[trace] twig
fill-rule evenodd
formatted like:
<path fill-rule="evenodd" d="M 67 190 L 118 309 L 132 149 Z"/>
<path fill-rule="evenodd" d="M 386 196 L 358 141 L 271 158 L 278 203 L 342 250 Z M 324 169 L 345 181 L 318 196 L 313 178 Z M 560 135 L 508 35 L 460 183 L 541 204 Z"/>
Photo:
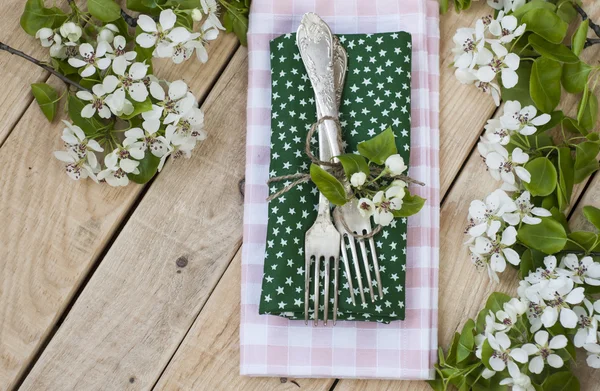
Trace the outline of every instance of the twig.
<path fill-rule="evenodd" d="M 575 3 L 573 4 L 575 8 L 581 16 L 583 21 L 584 20 L 589 19 L 588 15 L 587 14 L 578 4 Z M 600 26 L 595 23 L 590 19 L 589 22 L 589 26 L 594 32 L 599 38 L 600 36 Z"/>
<path fill-rule="evenodd" d="M 130 27 L 136 27 L 137 25 L 137 18 L 133 17 L 125 12 L 122 8 L 121 11 L 121 16 Z"/>
<path fill-rule="evenodd" d="M 89 89 L 82 86 L 78 83 L 68 78 L 55 70 L 51 67 L 28 55 L 1 42 L 0 43 L 0 50 L 4 50 L 11 54 L 16 55 L 25 59 L 33 63 L 51 73 L 64 82 L 73 86 L 80 90 L 90 91 Z"/>
<path fill-rule="evenodd" d="M 585 43 L 584 48 L 586 48 L 596 44 L 600 44 L 600 38 L 598 39 L 591 38 L 587 38 L 586 42 Z"/>

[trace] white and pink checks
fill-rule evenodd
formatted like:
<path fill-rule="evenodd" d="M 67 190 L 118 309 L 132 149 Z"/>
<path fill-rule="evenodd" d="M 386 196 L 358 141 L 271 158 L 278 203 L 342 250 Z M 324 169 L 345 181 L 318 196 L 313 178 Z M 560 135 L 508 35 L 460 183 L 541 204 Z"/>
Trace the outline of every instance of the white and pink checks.
<path fill-rule="evenodd" d="M 433 367 L 437 357 L 437 324 L 439 249 L 439 27 L 438 2 L 434 0 L 253 0 L 250 17 L 249 42 L 249 82 L 247 116 L 247 155 L 241 299 L 241 375 L 259 376 L 416 379 L 430 379 L 434 377 Z M 302 321 L 292 321 L 279 317 L 258 314 L 266 240 L 268 180 L 270 152 L 270 64 L 269 41 L 282 34 L 295 31 L 304 12 L 316 12 L 330 25 L 334 33 L 365 33 L 409 31 L 413 39 L 412 81 L 412 119 L 410 175 L 427 183 L 425 188 L 414 187 L 410 190 L 427 199 L 427 204 L 419 214 L 409 218 L 406 290 L 406 320 L 384 324 L 360 322 L 338 322 L 335 327 L 309 327 Z"/>

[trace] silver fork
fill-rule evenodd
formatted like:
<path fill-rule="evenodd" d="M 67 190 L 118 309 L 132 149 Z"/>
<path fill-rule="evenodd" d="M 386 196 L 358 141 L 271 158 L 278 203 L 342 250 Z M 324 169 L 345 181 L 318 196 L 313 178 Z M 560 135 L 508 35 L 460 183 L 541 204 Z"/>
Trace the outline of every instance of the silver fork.
<path fill-rule="evenodd" d="M 326 24 L 316 14 L 306 14 L 301 21 L 297 34 L 297 44 L 305 66 L 316 94 L 317 107 L 321 115 L 327 115 L 337 117 L 337 109 L 335 105 L 336 97 L 334 85 L 335 81 L 333 66 L 334 42 L 331 32 Z M 330 279 L 330 263 L 332 258 L 337 266 L 340 249 L 339 245 L 341 237 L 331 220 L 329 202 L 321 192 L 319 198 L 318 216 L 314 224 L 305 234 L 305 321 L 308 325 L 308 318 L 311 259 L 315 257 L 314 274 L 314 326 L 318 325 L 320 274 L 320 260 L 324 257 L 324 325 L 328 320 L 329 291 Z M 328 128 L 326 124 L 323 129 L 319 129 L 320 141 L 323 141 L 323 133 L 329 138 Z M 325 157 L 326 148 L 319 148 L 321 160 Z M 338 155 L 335 150 L 331 150 L 333 156 Z M 334 293 L 337 297 L 337 288 Z M 337 313 L 336 307 L 333 314 Z M 319 104 L 325 101 L 325 105 Z M 334 298 L 334 306 L 337 304 Z"/>

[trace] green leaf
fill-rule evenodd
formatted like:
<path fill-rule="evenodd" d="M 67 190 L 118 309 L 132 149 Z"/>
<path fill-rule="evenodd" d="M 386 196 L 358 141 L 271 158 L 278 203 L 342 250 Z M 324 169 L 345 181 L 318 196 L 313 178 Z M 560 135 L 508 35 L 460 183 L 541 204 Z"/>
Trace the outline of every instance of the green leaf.
<path fill-rule="evenodd" d="M 551 194 L 557 186 L 557 174 L 556 169 L 550 160 L 545 157 L 540 157 L 528 162 L 524 167 L 531 175 L 531 181 L 528 183 L 524 183 L 526 189 L 534 196 L 545 196 Z"/>
<path fill-rule="evenodd" d="M 600 209 L 596 207 L 589 205 L 583 207 L 583 211 L 584 215 L 588 221 L 594 225 L 599 231 L 600 229 Z"/>
<path fill-rule="evenodd" d="M 575 172 L 575 183 L 581 183 L 589 176 L 600 168 L 598 163 L 597 156 L 600 151 L 600 146 L 596 143 L 588 141 L 576 145 Z"/>
<path fill-rule="evenodd" d="M 397 154 L 397 150 L 394 135 L 390 126 L 386 130 L 371 139 L 358 144 L 358 150 L 360 154 L 376 164 L 383 165 L 388 157 L 392 155 Z"/>
<path fill-rule="evenodd" d="M 583 250 L 588 251 L 593 251 L 597 243 L 598 235 L 594 233 L 586 231 L 576 231 L 569 234 L 567 238 L 576 243 L 569 242 L 565 248 L 565 250 L 572 251 L 579 251 Z"/>
<path fill-rule="evenodd" d="M 448 11 L 449 5 L 449 0 L 440 0 L 440 14 L 444 14 Z"/>
<path fill-rule="evenodd" d="M 57 109 L 59 99 L 56 90 L 51 86 L 45 83 L 35 83 L 31 84 L 32 92 L 35 98 L 35 99 L 43 113 L 50 122 L 52 122 L 55 116 Z"/>
<path fill-rule="evenodd" d="M 557 14 L 545 8 L 537 8 L 526 13 L 522 18 L 521 23 L 526 23 L 526 30 L 534 32 L 544 38 L 548 41 L 557 44 L 562 42 L 565 37 L 567 32 L 568 24 L 561 19 Z"/>
<path fill-rule="evenodd" d="M 548 41 L 540 36 L 535 34 L 531 34 L 528 39 L 531 46 L 539 53 L 543 56 L 560 62 L 567 63 L 575 63 L 579 62 L 579 58 L 570 50 L 565 45 L 552 43 Z"/>
<path fill-rule="evenodd" d="M 90 118 L 85 118 L 81 117 L 81 112 L 86 103 L 81 100 L 74 95 L 69 95 L 68 100 L 68 112 L 69 116 L 75 125 L 80 126 L 86 135 L 91 135 L 101 128 L 105 126 L 94 117 Z"/>
<path fill-rule="evenodd" d="M 151 153 L 147 151 L 144 157 L 140 162 L 138 166 L 139 174 L 128 174 L 129 179 L 136 183 L 141 184 L 147 183 L 157 173 L 159 162 L 160 164 L 160 158 L 155 156 Z"/>
<path fill-rule="evenodd" d="M 238 1 L 225 7 L 226 9 L 225 15 L 223 21 L 228 32 L 234 32 L 243 46 L 247 46 L 247 34 L 249 21 L 248 20 L 249 9 L 242 3 Z"/>
<path fill-rule="evenodd" d="M 485 309 L 494 313 L 498 311 L 503 310 L 503 306 L 506 302 L 510 301 L 511 297 L 503 293 L 497 292 L 493 292 L 489 297 L 486 303 Z"/>
<path fill-rule="evenodd" d="M 469 357 L 473 351 L 474 347 L 474 339 L 473 330 L 475 326 L 475 322 L 469 318 L 463 327 L 457 348 L 457 364 L 463 361 Z"/>
<path fill-rule="evenodd" d="M 359 155 L 353 154 L 344 154 L 337 157 L 342 165 L 345 173 L 349 179 L 354 173 L 362 172 L 369 175 L 369 167 L 364 157 Z"/>
<path fill-rule="evenodd" d="M 521 256 L 521 261 L 519 265 L 519 278 L 522 280 L 529 275 L 530 272 L 535 271 L 535 269 L 533 263 L 533 259 L 530 248 L 529 250 L 528 248 Z"/>
<path fill-rule="evenodd" d="M 585 99 L 581 100 L 579 104 L 578 118 L 578 122 L 581 128 L 587 131 L 591 130 L 595 127 L 598 117 L 598 100 L 596 95 L 591 90 Z"/>
<path fill-rule="evenodd" d="M 583 135 L 586 136 L 588 132 L 582 128 L 581 128 L 576 119 L 571 118 L 566 116 L 563 120 L 562 124 L 565 130 L 566 130 L 572 133 L 578 133 Z"/>
<path fill-rule="evenodd" d="M 88 10 L 92 16 L 98 19 L 103 22 L 113 22 L 121 17 L 121 9 L 119 5 L 113 0 L 87 0 Z"/>
<path fill-rule="evenodd" d="M 587 84 L 589 75 L 592 69 L 589 65 L 584 62 L 580 61 L 573 64 L 564 64 L 563 69 L 561 80 L 562 84 L 566 91 L 574 94 L 583 92 Z"/>
<path fill-rule="evenodd" d="M 487 339 L 486 339 L 483 344 L 482 349 L 482 361 L 486 368 L 490 370 L 493 370 L 490 365 L 489 362 L 490 359 L 494 353 L 494 350 L 490 345 Z"/>
<path fill-rule="evenodd" d="M 574 184 L 574 161 L 569 147 L 558 147 L 558 173 L 559 175 L 557 196 L 559 209 L 562 211 L 565 210 L 570 203 Z"/>
<path fill-rule="evenodd" d="M 157 6 L 165 4 L 165 0 L 157 1 L 153 0 L 149 1 L 145 0 L 127 0 L 126 3 L 127 8 L 132 11 L 135 11 L 155 16 L 160 14 L 161 9 Z"/>
<path fill-rule="evenodd" d="M 522 106 L 535 105 L 530 95 L 530 79 L 532 67 L 532 62 L 528 61 L 522 61 L 516 72 L 518 76 L 518 82 L 513 88 L 505 88 L 501 83 L 501 91 L 503 100 L 507 101 L 512 100 L 516 100 L 520 102 Z"/>
<path fill-rule="evenodd" d="M 486 322 L 485 318 L 488 314 L 488 310 L 484 307 L 478 314 L 476 322 L 476 333 L 479 334 L 483 334 L 485 330 Z"/>
<path fill-rule="evenodd" d="M 422 208 L 425 204 L 426 200 L 417 195 L 411 195 L 407 190 L 403 199 L 403 203 L 401 209 L 393 211 L 394 217 L 408 217 L 417 214 Z"/>
<path fill-rule="evenodd" d="M 578 379 L 570 372 L 562 371 L 551 375 L 546 379 L 542 385 L 542 389 L 545 391 L 580 391 L 580 384 Z"/>
<path fill-rule="evenodd" d="M 20 19 L 21 26 L 26 33 L 34 37 L 38 30 L 42 28 L 57 28 L 68 18 L 67 14 L 57 7 L 45 8 L 43 0 L 27 0 L 24 11 Z"/>
<path fill-rule="evenodd" d="M 561 91 L 561 86 L 560 84 L 562 72 L 562 65 L 558 62 L 547 58 L 541 57 L 534 61 L 531 73 L 530 84 L 530 91 L 531 97 L 537 107 L 542 111 L 548 113 L 554 110 L 560 101 Z"/>
<path fill-rule="evenodd" d="M 589 19 L 585 19 L 587 20 L 582 21 L 576 31 L 572 37 L 572 50 L 575 55 L 579 56 L 583 50 L 585 45 L 586 40 L 589 27 Z"/>
<path fill-rule="evenodd" d="M 460 334 L 457 332 L 455 332 L 454 336 L 447 354 L 447 357 L 446 361 L 448 365 L 452 366 L 456 364 L 456 354 L 460 337 Z"/>
<path fill-rule="evenodd" d="M 335 177 L 319 166 L 315 164 L 311 164 L 310 171 L 311 179 L 315 184 L 321 193 L 334 205 L 343 205 L 347 202 L 345 190 L 341 182 L 335 178 Z"/>
<path fill-rule="evenodd" d="M 512 14 L 518 19 L 522 18 L 526 13 L 535 9 L 547 9 L 553 12 L 556 8 L 555 5 L 545 0 L 535 0 L 523 5 L 515 10 Z"/>
<path fill-rule="evenodd" d="M 530 225 L 524 224 L 518 229 L 517 238 L 528 247 L 538 250 L 548 255 L 556 253 L 560 251 L 564 248 L 567 241 L 567 235 L 563 226 L 557 221 L 551 218 L 542 218 L 542 223 L 535 225 Z"/>
<path fill-rule="evenodd" d="M 132 118 L 144 112 L 146 112 L 152 110 L 152 102 L 149 96 L 144 102 L 138 102 L 132 99 L 131 99 L 134 109 L 132 113 L 128 115 L 124 115 L 120 117 L 119 118 L 127 120 Z"/>
<path fill-rule="evenodd" d="M 559 6 L 556 12 L 559 17 L 565 22 L 567 23 L 571 23 L 576 17 L 577 16 L 577 12 L 570 1 L 571 0 L 566 0 L 568 1 L 563 1 Z"/>
<path fill-rule="evenodd" d="M 567 233 L 568 234 L 570 233 L 570 229 L 569 227 L 567 218 L 564 213 L 559 210 L 557 206 L 552 206 L 549 210 L 551 213 L 552 217 L 562 225 Z"/>

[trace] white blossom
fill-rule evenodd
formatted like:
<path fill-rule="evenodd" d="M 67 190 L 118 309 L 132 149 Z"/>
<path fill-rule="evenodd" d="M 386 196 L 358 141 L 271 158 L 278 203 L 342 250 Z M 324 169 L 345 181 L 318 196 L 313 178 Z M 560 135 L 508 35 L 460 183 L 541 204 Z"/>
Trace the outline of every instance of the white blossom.
<path fill-rule="evenodd" d="M 137 142 L 141 142 L 141 146 L 142 150 L 149 150 L 155 157 L 161 157 L 167 153 L 168 149 L 168 144 L 166 139 L 157 133 L 161 123 L 157 120 L 147 120 L 142 123 L 142 128 L 134 128 L 130 129 L 125 132 L 126 142 L 131 145 L 136 145 Z"/>
<path fill-rule="evenodd" d="M 506 214 L 516 210 L 516 206 L 512 199 L 502 190 L 499 188 L 486 197 L 485 202 L 478 200 L 473 200 L 470 205 L 469 210 L 469 224 L 467 231 L 472 238 L 479 237 L 485 233 L 490 237 L 494 237 L 501 226 L 501 221 Z"/>
<path fill-rule="evenodd" d="M 365 182 L 367 177 L 365 173 L 363 172 L 358 172 L 351 175 L 350 182 L 353 187 L 358 188 L 364 185 Z"/>
<path fill-rule="evenodd" d="M 129 66 L 133 60 L 137 57 L 137 53 L 134 51 L 127 51 L 126 48 L 127 42 L 124 36 L 118 35 L 112 41 L 112 47 L 108 44 L 110 55 L 113 59 L 113 67 L 115 66 L 114 63 L 115 59 L 122 57 L 126 60 L 125 65 Z M 122 64 L 122 60 L 118 60 L 118 65 Z"/>
<path fill-rule="evenodd" d="M 525 31 L 526 25 L 524 24 L 518 26 L 518 21 L 516 17 L 512 15 L 505 15 L 505 11 L 500 11 L 496 19 L 492 20 L 489 26 L 489 30 L 491 34 L 498 38 L 502 43 L 508 43 L 513 41 L 517 37 L 521 36 Z"/>
<path fill-rule="evenodd" d="M 573 310 L 576 314 L 578 318 L 578 329 L 574 337 L 574 345 L 577 347 L 582 347 L 586 344 L 598 343 L 598 323 L 600 320 L 600 313 L 596 314 L 594 307 L 590 301 L 584 298 L 583 302 L 585 307 L 579 306 L 574 307 Z M 600 301 L 598 301 L 599 307 L 600 309 Z"/>
<path fill-rule="evenodd" d="M 134 110 L 132 103 L 126 98 L 125 89 L 119 88 L 105 98 L 105 102 L 109 107 L 113 114 L 120 117 L 125 115 L 126 116 L 130 115 Z"/>
<path fill-rule="evenodd" d="M 531 179 L 531 174 L 522 166 L 529 161 L 529 155 L 524 153 L 522 149 L 517 147 L 510 154 L 502 145 L 496 145 L 495 148 L 484 156 L 485 162 L 488 167 L 492 177 L 498 181 L 501 180 L 506 184 L 510 186 L 507 190 L 518 190 L 515 186 L 516 181 L 516 177 L 525 182 L 529 183 Z"/>
<path fill-rule="evenodd" d="M 92 87 L 92 93 L 85 91 L 79 91 L 76 93 L 77 97 L 84 101 L 90 102 L 82 109 L 81 114 L 82 118 L 90 118 L 94 116 L 97 112 L 100 117 L 106 119 L 111 117 L 111 111 L 108 105 L 105 101 L 106 92 L 104 89 L 102 84 L 97 84 Z"/>
<path fill-rule="evenodd" d="M 116 33 L 119 33 L 119 30 L 117 26 L 111 23 L 109 23 L 103 26 L 98 34 L 97 39 L 99 41 L 104 41 L 112 44 Z"/>
<path fill-rule="evenodd" d="M 519 317 L 526 312 L 528 307 L 526 303 L 522 302 L 518 298 L 513 298 L 508 302 L 504 303 L 502 310 L 497 311 L 494 318 L 492 312 L 492 316 L 489 320 L 492 324 L 493 329 L 497 331 L 508 332 L 517 322 Z M 488 319 L 486 316 L 486 326 Z M 495 321 L 497 318 L 498 322 Z"/>
<path fill-rule="evenodd" d="M 501 385 L 505 385 L 512 386 L 512 391 L 535 391 L 535 388 L 531 382 L 531 379 L 526 375 L 520 372 L 518 366 L 513 363 L 509 363 L 508 367 L 510 378 L 505 378 L 498 383 Z M 488 0 L 489 2 L 494 0 Z"/>
<path fill-rule="evenodd" d="M 483 22 L 480 18 L 476 23 L 476 28 L 459 28 L 453 38 L 455 46 L 452 50 L 454 54 L 454 66 L 460 69 L 472 69 L 476 65 L 483 65 L 489 63 L 494 55 L 485 46 L 485 41 L 484 37 L 485 27 Z"/>
<path fill-rule="evenodd" d="M 98 181 L 97 180 L 94 170 L 89 164 L 85 158 L 78 158 L 75 154 L 71 152 L 61 151 L 55 151 L 54 156 L 59 160 L 66 163 L 65 168 L 66 172 L 71 179 L 75 180 L 84 179 L 90 176 L 94 181 Z"/>
<path fill-rule="evenodd" d="M 567 338 L 563 335 L 558 335 L 549 340 L 549 335 L 547 331 L 541 330 L 534 335 L 535 344 L 529 343 L 522 346 L 529 356 L 536 356 L 529 362 L 529 369 L 532 373 L 539 374 L 543 371 L 545 362 L 553 368 L 561 368 L 564 364 L 563 359 L 555 353 L 556 350 L 565 348 L 567 345 Z"/>
<path fill-rule="evenodd" d="M 63 24 L 60 28 L 60 33 L 62 37 L 67 39 L 71 42 L 78 42 L 82 35 L 83 31 L 81 27 L 73 22 L 68 22 Z"/>
<path fill-rule="evenodd" d="M 108 44 L 104 41 L 100 41 L 95 49 L 88 43 L 84 43 L 78 47 L 81 58 L 69 58 L 67 63 L 76 68 L 84 68 L 80 75 L 83 77 L 88 77 L 92 75 L 96 72 L 96 69 L 105 70 L 111 65 L 111 59 L 107 57 L 104 57 L 107 51 Z"/>
<path fill-rule="evenodd" d="M 191 34 L 187 28 L 183 27 L 174 27 L 177 18 L 174 12 L 170 9 L 164 9 L 159 16 L 159 25 L 150 17 L 146 15 L 140 15 L 138 18 L 138 25 L 144 32 L 140 34 L 136 37 L 136 41 L 141 47 L 146 48 L 155 47 L 153 54 L 154 57 L 164 58 L 173 56 L 173 45 L 190 40 Z"/>
<path fill-rule="evenodd" d="M 504 215 L 505 221 L 512 225 L 517 225 L 522 221 L 523 223 L 531 225 L 536 225 L 542 222 L 541 217 L 548 217 L 552 214 L 547 210 L 540 207 L 535 207 L 530 201 L 531 196 L 529 191 L 524 191 L 515 201 L 517 208 L 515 213 Z"/>
<path fill-rule="evenodd" d="M 561 268 L 567 267 L 567 269 L 563 269 L 563 275 L 566 275 L 578 284 L 586 284 L 594 286 L 600 286 L 600 263 L 594 262 L 593 258 L 589 256 L 585 256 L 580 260 L 576 255 L 571 253 L 563 257 L 561 261 Z"/>
<path fill-rule="evenodd" d="M 551 117 L 549 114 L 543 114 L 537 117 L 537 109 L 532 105 L 521 108 L 520 102 L 516 101 L 507 101 L 504 108 L 504 112 L 500 120 L 503 126 L 504 126 L 510 130 L 517 131 L 523 135 L 531 135 L 537 132 L 537 128 L 535 127 L 544 125 L 550 121 Z"/>
<path fill-rule="evenodd" d="M 103 85 L 106 92 L 111 93 L 116 90 L 120 89 L 124 91 L 126 90 L 131 98 L 139 103 L 145 101 L 148 96 L 148 90 L 143 80 L 147 74 L 148 65 L 139 62 L 133 63 L 127 70 L 127 61 L 124 56 L 120 56 L 114 59 L 113 68 L 114 75 L 106 76 L 103 81 Z"/>
<path fill-rule="evenodd" d="M 357 204 L 357 207 L 361 215 L 366 218 L 372 216 L 375 210 L 375 205 L 372 200 L 371 200 L 367 198 L 360 198 Z"/>
<path fill-rule="evenodd" d="M 222 25 L 218 16 L 219 6 L 216 0 L 202 0 L 200 1 L 203 12 L 208 16 L 208 20 L 215 26 L 219 29 L 225 30 L 224 26 Z"/>
<path fill-rule="evenodd" d="M 373 217 L 375 224 L 379 224 L 383 226 L 386 226 L 390 224 L 394 218 L 393 211 L 401 209 L 405 192 L 404 188 L 397 186 L 391 186 L 385 191 L 378 191 L 373 198 L 373 202 L 375 206 Z"/>
<path fill-rule="evenodd" d="M 505 270 L 507 261 L 514 265 L 518 265 L 520 262 L 520 256 L 515 250 L 511 248 L 516 242 L 516 229 L 510 225 L 503 232 L 500 241 L 497 234 L 492 238 L 483 237 L 483 236 L 476 238 L 475 245 L 471 247 L 471 251 L 477 254 L 490 256 L 490 267 L 495 272 L 502 272 Z"/>
<path fill-rule="evenodd" d="M 151 111 L 142 113 L 143 119 L 161 119 L 164 115 L 163 123 L 166 124 L 176 123 L 186 114 L 191 110 L 196 103 L 196 99 L 188 90 L 187 84 L 181 80 L 170 83 L 167 95 L 159 83 L 155 82 L 150 82 L 150 93 L 153 98 L 159 102 L 153 104 Z"/>
<path fill-rule="evenodd" d="M 587 344 L 583 346 L 588 355 L 587 360 L 588 367 L 589 366 L 596 369 L 600 369 L 600 345 L 598 344 Z"/>
<path fill-rule="evenodd" d="M 527 352 L 521 348 L 515 348 L 511 349 L 511 339 L 503 332 L 499 332 L 494 335 L 488 335 L 488 342 L 490 346 L 494 351 L 489 360 L 489 365 L 496 371 L 502 371 L 506 368 L 507 364 L 513 361 L 513 360 L 520 363 L 526 363 L 528 360 Z"/>
<path fill-rule="evenodd" d="M 540 289 L 540 296 L 547 306 L 544 310 L 541 318 L 544 327 L 549 328 L 553 326 L 558 320 L 566 328 L 576 328 L 578 319 L 576 313 L 570 308 L 569 304 L 573 305 L 581 303 L 584 298 L 584 288 L 580 287 L 574 288 L 574 283 L 572 279 L 566 278 L 560 278 L 561 285 L 557 288 L 549 284 Z"/>
<path fill-rule="evenodd" d="M 499 43 L 492 43 L 491 47 L 494 53 L 494 57 L 488 64 L 483 66 L 478 69 L 477 74 L 478 79 L 483 82 L 490 82 L 495 79 L 497 74 L 500 73 L 503 86 L 507 88 L 513 88 L 518 82 L 518 76 L 516 72 L 520 64 L 520 57 L 514 53 L 509 53 L 505 47 Z"/>
<path fill-rule="evenodd" d="M 395 154 L 390 156 L 386 159 L 385 164 L 387 171 L 392 175 L 397 176 L 403 174 L 407 170 L 407 166 L 406 166 L 403 158 L 399 154 Z"/>
<path fill-rule="evenodd" d="M 130 173 L 136 174 L 140 172 L 137 167 L 139 166 L 139 160 L 143 159 L 144 155 L 141 142 L 134 142 L 130 144 L 124 141 L 123 146 L 118 148 L 106 155 L 104 160 L 106 169 L 100 172 L 97 176 L 99 180 L 104 180 L 110 185 L 115 187 L 128 185 L 129 181 L 127 174 Z"/>
<path fill-rule="evenodd" d="M 70 153 L 74 154 L 77 158 L 86 160 L 90 167 L 95 170 L 98 166 L 97 158 L 94 152 L 103 152 L 104 150 L 96 140 L 90 139 L 87 138 L 84 132 L 79 126 L 72 124 L 67 121 L 62 120 L 66 127 L 63 129 L 63 133 L 61 138 L 64 142 L 66 147 Z"/>

